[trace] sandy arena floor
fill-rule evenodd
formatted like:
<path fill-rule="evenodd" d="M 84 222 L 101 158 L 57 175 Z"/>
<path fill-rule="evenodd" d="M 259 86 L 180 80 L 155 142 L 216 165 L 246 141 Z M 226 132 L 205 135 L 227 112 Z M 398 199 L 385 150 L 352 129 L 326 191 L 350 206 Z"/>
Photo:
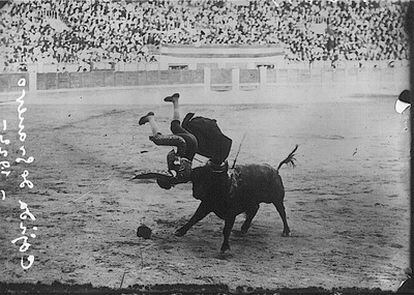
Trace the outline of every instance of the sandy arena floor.
<path fill-rule="evenodd" d="M 96 286 L 118 287 L 125 271 L 124 285 L 167 283 L 227 284 L 233 288 L 240 285 L 269 288 L 318 286 L 327 288 L 352 286 L 395 290 L 405 277 L 404 270 L 408 265 L 409 191 L 409 145 L 408 114 L 398 115 L 393 108 L 395 96 L 376 94 L 357 96 L 339 96 L 334 90 L 322 92 L 286 90 L 273 95 L 256 91 L 200 94 L 195 90 L 182 89 L 183 113 L 189 111 L 205 116 L 216 118 L 224 133 L 235 140 L 230 158 L 232 163 L 243 134 L 247 133 L 237 163 L 265 162 L 275 166 L 299 143 L 297 168 L 283 167 L 281 173 L 287 191 L 285 201 L 292 237 L 281 237 L 282 223 L 274 207 L 263 203 L 246 237 L 231 236 L 231 254 L 222 260 L 219 255 L 224 222 L 211 214 L 182 237 L 174 237 L 173 232 L 190 218 L 200 202 L 192 198 L 190 184 L 179 186 L 169 191 L 162 190 L 153 182 L 134 182 L 129 180 L 138 169 L 164 169 L 167 147 L 158 147 L 148 140 L 149 128 L 138 126 L 138 117 L 152 109 L 157 114 L 161 129 L 168 133 L 171 107 L 161 102 L 163 96 L 174 90 L 116 90 L 37 94 L 25 97 L 27 110 L 24 121 L 27 138 L 25 145 L 28 155 L 35 156 L 35 162 L 28 165 L 13 163 L 13 174 L 0 184 L 6 192 L 6 200 L 0 202 L 0 260 L 1 282 L 36 282 L 91 283 Z M 21 236 L 18 199 L 26 202 L 37 220 L 32 223 L 25 221 L 29 229 L 38 225 L 37 238 L 28 240 L 32 245 L 26 253 L 35 255 L 34 265 L 26 272 L 20 266 L 19 242 L 15 246 L 10 241 Z M 1 95 L 0 119 L 7 120 L 8 129 L 4 133 L 11 141 L 8 159 L 13 162 L 20 146 L 17 137 L 17 94 Z M 153 229 L 152 240 L 142 240 L 135 235 L 141 221 Z M 34 189 L 20 189 L 18 175 L 28 168 Z M 234 228 L 239 229 L 244 218 L 239 215 Z"/>

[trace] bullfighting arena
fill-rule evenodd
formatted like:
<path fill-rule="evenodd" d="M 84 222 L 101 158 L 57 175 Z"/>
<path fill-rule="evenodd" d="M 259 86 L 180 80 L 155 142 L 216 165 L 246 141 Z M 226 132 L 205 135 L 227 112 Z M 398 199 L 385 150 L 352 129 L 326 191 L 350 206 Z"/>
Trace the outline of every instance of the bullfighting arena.
<path fill-rule="evenodd" d="M 224 284 L 232 288 L 243 286 L 271 288 L 320 287 L 329 289 L 339 287 L 380 288 L 384 290 L 396 290 L 405 277 L 404 270 L 408 266 L 409 214 L 409 143 L 408 114 L 396 114 L 393 104 L 399 92 L 370 90 L 360 94 L 335 88 L 288 87 L 246 91 L 206 92 L 201 88 L 159 88 L 86 90 L 28 93 L 25 97 L 24 129 L 27 134 L 25 145 L 28 154 L 36 159 L 27 167 L 34 185 L 32 189 L 19 189 L 17 176 L 10 176 L 2 185 L 7 197 L 1 202 L 0 257 L 2 282 L 13 282 L 87 284 L 116 288 L 136 285 L 173 284 Z M 155 111 L 161 130 L 168 133 L 172 105 L 163 103 L 161 98 L 177 91 L 181 93 L 182 111 L 216 119 L 223 132 L 234 140 L 229 163 L 234 160 L 239 145 L 245 133 L 237 163 L 268 163 L 275 166 L 298 144 L 296 168 L 284 166 L 280 171 L 286 190 L 285 205 L 292 237 L 282 237 L 282 223 L 273 205 L 262 204 L 247 235 L 240 238 L 233 234 L 230 238 L 231 252 L 223 257 L 219 255 L 224 222 L 212 214 L 193 227 L 183 238 L 172 234 L 191 217 L 200 202 L 191 196 L 191 184 L 178 185 L 169 191 L 163 190 L 153 181 L 130 181 L 137 171 L 166 168 L 165 157 L 170 148 L 155 146 L 148 138 L 150 131 L 148 126 L 138 126 L 138 118 L 149 111 Z M 27 272 L 19 265 L 22 254 L 10 241 L 21 236 L 19 200 L 24 200 L 36 218 L 37 236 L 31 240 L 30 254 L 35 256 L 34 264 Z M 7 131 L 3 132 L 12 142 L 8 147 L 11 159 L 19 150 L 17 103 L 18 93 L 0 95 L 0 111 L 7 124 Z M 152 239 L 144 240 L 136 236 L 136 229 L 142 222 L 152 229 Z M 233 230 L 239 230 L 245 217 L 239 215 Z M 194 165 L 200 165 L 207 159 L 197 156 Z M 14 163 L 16 171 L 22 171 L 18 164 Z"/>

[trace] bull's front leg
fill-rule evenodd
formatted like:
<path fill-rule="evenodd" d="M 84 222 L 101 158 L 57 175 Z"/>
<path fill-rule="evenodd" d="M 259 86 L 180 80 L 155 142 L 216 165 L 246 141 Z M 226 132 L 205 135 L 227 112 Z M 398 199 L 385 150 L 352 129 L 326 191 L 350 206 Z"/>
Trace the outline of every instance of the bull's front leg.
<path fill-rule="evenodd" d="M 204 202 L 202 202 L 199 206 L 194 214 L 191 218 L 185 225 L 178 229 L 175 233 L 176 236 L 184 236 L 189 229 L 198 222 L 208 215 L 211 211 L 209 206 Z"/>
<path fill-rule="evenodd" d="M 233 217 L 227 217 L 225 220 L 225 225 L 223 231 L 224 239 L 223 243 L 221 247 L 221 253 L 223 253 L 227 250 L 230 250 L 229 241 L 230 234 L 234 224 L 235 220 L 235 216 L 231 216 Z"/>

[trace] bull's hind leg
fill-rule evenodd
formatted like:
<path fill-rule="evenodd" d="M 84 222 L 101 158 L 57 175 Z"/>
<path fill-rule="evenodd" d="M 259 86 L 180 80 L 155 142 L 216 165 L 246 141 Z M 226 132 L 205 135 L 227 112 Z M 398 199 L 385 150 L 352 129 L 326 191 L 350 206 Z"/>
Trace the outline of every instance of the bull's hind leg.
<path fill-rule="evenodd" d="M 248 210 L 247 212 L 246 210 L 246 219 L 242 225 L 241 228 L 241 234 L 246 234 L 251 225 L 251 223 L 253 219 L 257 213 L 259 208 L 259 205 L 256 205 Z"/>
<path fill-rule="evenodd" d="M 283 203 L 279 202 L 275 202 L 272 204 L 274 204 L 283 222 L 283 227 L 284 225 L 282 236 L 286 237 L 290 235 L 290 230 L 287 222 L 285 208 Z"/>

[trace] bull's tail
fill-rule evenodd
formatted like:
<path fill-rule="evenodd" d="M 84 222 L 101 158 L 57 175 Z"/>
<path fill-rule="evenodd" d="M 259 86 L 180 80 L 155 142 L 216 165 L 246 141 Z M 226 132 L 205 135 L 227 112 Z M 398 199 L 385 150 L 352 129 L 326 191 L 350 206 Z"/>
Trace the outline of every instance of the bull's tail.
<path fill-rule="evenodd" d="M 285 164 L 291 164 L 294 168 L 295 166 L 295 162 L 293 161 L 296 161 L 295 157 L 295 153 L 298 147 L 298 145 L 295 145 L 295 147 L 291 153 L 282 161 L 280 162 L 278 166 L 277 171 Z"/>

